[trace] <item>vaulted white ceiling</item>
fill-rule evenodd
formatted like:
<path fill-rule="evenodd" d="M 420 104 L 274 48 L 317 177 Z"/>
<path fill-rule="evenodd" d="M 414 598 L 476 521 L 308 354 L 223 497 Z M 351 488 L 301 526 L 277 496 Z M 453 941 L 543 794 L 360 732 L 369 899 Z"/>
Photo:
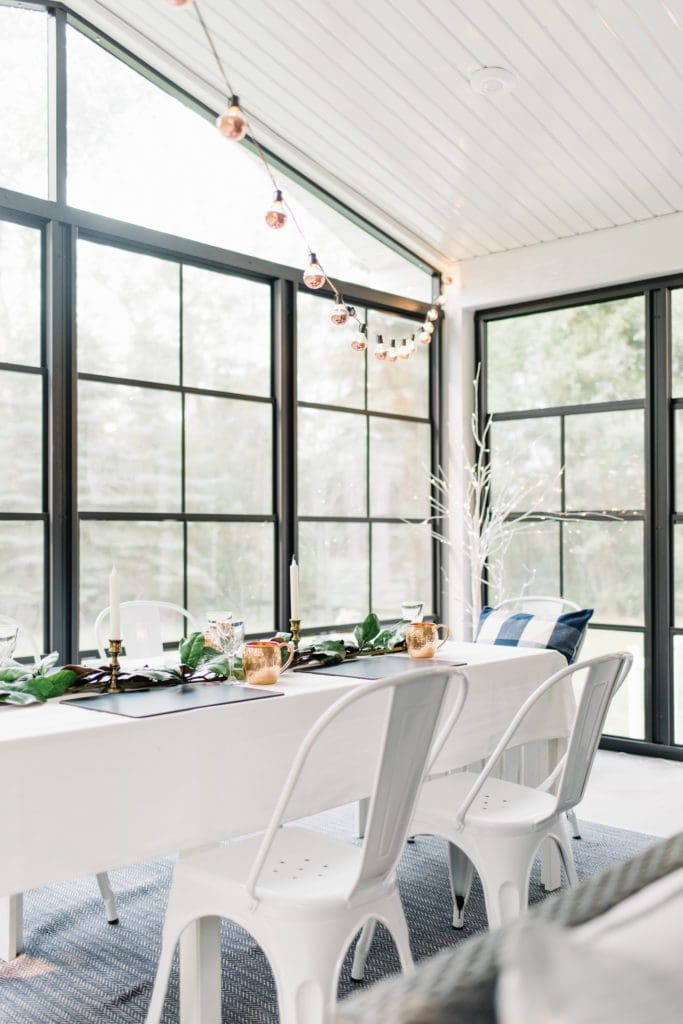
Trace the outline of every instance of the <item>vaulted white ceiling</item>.
<path fill-rule="evenodd" d="M 306 0 L 200 0 L 201 8 L 238 93 L 266 144 L 289 162 L 436 265 L 683 211 L 683 0 Z M 225 90 L 192 8 L 176 8 L 166 0 L 68 0 L 71 7 L 211 106 L 221 108 Z M 476 94 L 469 85 L 469 74 L 480 66 L 502 66 L 516 75 L 515 91 L 493 98 Z"/>

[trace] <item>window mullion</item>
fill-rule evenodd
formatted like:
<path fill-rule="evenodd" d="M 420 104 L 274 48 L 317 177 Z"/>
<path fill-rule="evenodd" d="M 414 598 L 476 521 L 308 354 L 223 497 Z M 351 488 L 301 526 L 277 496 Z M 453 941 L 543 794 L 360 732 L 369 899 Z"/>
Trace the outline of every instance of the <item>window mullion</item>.
<path fill-rule="evenodd" d="M 274 495 L 277 524 L 276 532 L 275 619 L 277 628 L 285 630 L 289 629 L 290 604 L 289 581 L 289 565 L 294 554 L 298 555 L 297 502 L 296 418 L 297 410 L 297 369 L 296 292 L 291 281 L 280 278 L 274 282 L 272 293 L 272 359 L 275 402 L 274 409 Z"/>

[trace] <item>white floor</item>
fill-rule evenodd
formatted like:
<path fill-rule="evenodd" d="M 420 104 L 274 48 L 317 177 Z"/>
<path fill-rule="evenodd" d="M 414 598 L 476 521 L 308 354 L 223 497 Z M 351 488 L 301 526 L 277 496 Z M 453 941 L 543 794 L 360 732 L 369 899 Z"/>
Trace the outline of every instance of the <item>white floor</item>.
<path fill-rule="evenodd" d="M 576 810 L 580 819 L 659 836 L 668 836 L 683 830 L 683 763 L 608 751 L 599 751 L 593 769 L 585 797 Z"/>

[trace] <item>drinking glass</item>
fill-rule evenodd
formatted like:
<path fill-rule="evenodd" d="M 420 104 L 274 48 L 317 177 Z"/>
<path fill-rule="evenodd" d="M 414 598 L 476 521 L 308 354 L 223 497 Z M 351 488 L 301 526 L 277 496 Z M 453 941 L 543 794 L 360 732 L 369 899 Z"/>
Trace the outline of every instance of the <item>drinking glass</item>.
<path fill-rule="evenodd" d="M 11 661 L 15 650 L 17 640 L 18 628 L 16 625 L 0 625 L 0 668 L 3 668 L 7 663 Z"/>
<path fill-rule="evenodd" d="M 232 619 L 222 619 L 214 622 L 212 628 L 222 651 L 227 656 L 229 669 L 228 683 L 238 683 L 234 673 L 234 665 L 235 659 L 243 650 L 245 638 L 245 624 L 243 620 L 236 620 Z"/>
<path fill-rule="evenodd" d="M 409 601 L 401 604 L 401 616 L 403 621 L 413 622 L 420 621 L 423 613 L 424 601 Z"/>

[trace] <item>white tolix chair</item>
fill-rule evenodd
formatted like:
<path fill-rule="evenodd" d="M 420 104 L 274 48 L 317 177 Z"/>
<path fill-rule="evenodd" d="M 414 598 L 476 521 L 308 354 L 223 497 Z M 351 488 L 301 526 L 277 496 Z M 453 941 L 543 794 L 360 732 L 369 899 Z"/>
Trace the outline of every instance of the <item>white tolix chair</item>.
<path fill-rule="evenodd" d="M 252 934 L 268 957 L 275 979 L 281 1024 L 324 1024 L 334 1010 L 338 973 L 351 939 L 370 918 L 382 921 L 393 936 L 404 971 L 413 965 L 408 932 L 394 872 L 402 852 L 415 803 L 433 747 L 433 738 L 445 694 L 454 672 L 450 666 L 434 666 L 360 686 L 334 703 L 310 730 L 299 749 L 265 833 L 182 857 L 175 867 L 165 923 L 160 961 L 146 1024 L 159 1024 L 175 947 L 186 925 L 206 915 L 230 918 Z M 380 699 L 382 722 L 377 734 L 369 818 L 362 848 L 311 829 L 284 823 L 298 790 L 306 768 L 317 767 L 312 752 L 324 733 L 329 744 L 342 725 L 352 726 L 361 701 L 366 703 L 361 713 L 368 714 L 367 702 Z M 456 701 L 439 736 L 447 734 L 453 728 L 465 701 L 467 682 L 461 677 Z M 339 759 L 353 773 L 357 760 L 357 749 L 349 742 Z M 325 793 L 320 791 L 320 804 L 325 806 Z"/>
<path fill-rule="evenodd" d="M 507 610 L 512 613 L 519 612 L 542 616 L 563 614 L 568 612 L 580 610 L 580 606 L 569 599 L 552 596 L 534 596 L 530 595 L 506 599 L 495 606 L 497 610 Z M 575 810 L 567 811 L 567 818 L 571 828 L 573 837 L 577 839 L 582 838 Z M 584 636 L 577 647 L 574 661 L 578 660 L 585 637 Z"/>
<path fill-rule="evenodd" d="M 183 629 L 186 623 L 193 630 L 198 628 L 195 618 L 185 609 L 171 602 L 144 600 L 122 601 L 120 606 L 121 620 L 121 632 L 124 643 L 126 657 L 133 659 L 143 659 L 161 657 L 164 652 L 162 634 L 162 613 L 173 614 L 179 616 Z M 107 638 L 105 627 L 109 622 L 110 608 L 106 607 L 98 615 L 95 621 L 95 634 L 98 651 L 101 658 L 106 659 Z"/>
<path fill-rule="evenodd" d="M 461 772 L 427 780 L 420 795 L 411 827 L 411 833 L 440 835 L 465 853 L 479 873 L 484 891 L 490 928 L 496 927 L 519 914 L 527 906 L 529 877 L 536 850 L 545 838 L 551 838 L 558 845 L 570 885 L 576 882 L 576 872 L 564 814 L 582 800 L 611 700 L 631 668 L 632 656 L 626 652 L 589 659 L 567 667 L 547 679 L 522 705 L 479 774 Z M 493 772 L 524 720 L 547 692 L 579 672 L 585 672 L 586 676 L 566 751 L 545 781 L 537 789 L 493 777 Z"/>

